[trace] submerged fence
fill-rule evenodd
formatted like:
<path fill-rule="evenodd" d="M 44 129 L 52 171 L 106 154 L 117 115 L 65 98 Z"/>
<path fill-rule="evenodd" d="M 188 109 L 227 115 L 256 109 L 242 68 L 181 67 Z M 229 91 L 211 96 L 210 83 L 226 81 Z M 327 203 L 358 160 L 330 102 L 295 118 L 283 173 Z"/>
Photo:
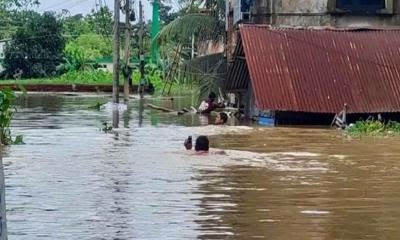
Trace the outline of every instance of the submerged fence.
<path fill-rule="evenodd" d="M 213 54 L 200 57 L 187 61 L 183 65 L 179 73 L 179 79 L 184 79 L 189 82 L 198 82 L 205 81 L 211 78 L 215 82 L 222 82 L 226 79 L 227 71 L 227 66 L 226 59 L 223 53 L 216 53 L 218 54 Z"/>

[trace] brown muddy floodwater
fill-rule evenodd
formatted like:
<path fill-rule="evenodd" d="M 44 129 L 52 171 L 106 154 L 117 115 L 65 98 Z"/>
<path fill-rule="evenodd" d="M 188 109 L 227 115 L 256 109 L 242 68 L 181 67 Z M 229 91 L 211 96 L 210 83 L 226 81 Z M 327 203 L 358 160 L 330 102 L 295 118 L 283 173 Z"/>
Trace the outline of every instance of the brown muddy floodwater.
<path fill-rule="evenodd" d="M 305 239 L 400 239 L 400 147 L 397 139 L 389 138 L 350 139 L 333 130 L 296 128 L 274 128 L 235 126 L 199 126 L 205 121 L 194 114 L 180 117 L 147 109 L 139 111 L 139 100 L 132 100 L 127 109 L 121 108 L 119 129 L 112 133 L 105 133 L 99 130 L 104 122 L 111 122 L 112 112 L 109 105 L 99 111 L 87 108 L 95 103 L 110 101 L 107 96 L 71 96 L 31 95 L 20 101 L 19 111 L 13 124 L 13 133 L 24 135 L 25 145 L 8 147 L 3 157 L 5 168 L 9 240 L 33 240 L 164 239 L 278 239 L 282 240 Z M 194 156 L 185 151 L 182 144 L 187 135 L 210 134 L 212 147 L 227 150 L 225 155 L 210 154 L 206 156 Z M 175 108 L 189 103 L 183 99 L 175 99 Z M 171 104 L 158 99 L 145 99 L 156 104 Z"/>

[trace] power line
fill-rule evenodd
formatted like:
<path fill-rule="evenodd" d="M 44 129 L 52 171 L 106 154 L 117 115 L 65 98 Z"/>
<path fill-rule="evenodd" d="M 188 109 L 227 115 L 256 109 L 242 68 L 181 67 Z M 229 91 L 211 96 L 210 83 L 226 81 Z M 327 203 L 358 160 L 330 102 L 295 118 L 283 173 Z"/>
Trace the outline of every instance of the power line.
<path fill-rule="evenodd" d="M 66 4 L 67 3 L 68 3 L 74 0 L 65 0 L 64 2 L 55 4 L 53 5 L 51 5 L 43 9 L 38 9 L 38 11 L 46 11 L 55 7 L 59 7 Z"/>
<path fill-rule="evenodd" d="M 73 2 L 71 2 L 75 0 L 65 0 L 64 2 L 56 4 L 53 5 L 38 11 L 45 11 L 49 10 L 53 8 L 59 8 L 55 10 L 58 10 L 73 8 L 76 4 L 77 5 L 81 3 L 89 1 L 90 0 L 80 0 Z M 65 5 L 69 3 L 72 3 L 68 5 Z"/>

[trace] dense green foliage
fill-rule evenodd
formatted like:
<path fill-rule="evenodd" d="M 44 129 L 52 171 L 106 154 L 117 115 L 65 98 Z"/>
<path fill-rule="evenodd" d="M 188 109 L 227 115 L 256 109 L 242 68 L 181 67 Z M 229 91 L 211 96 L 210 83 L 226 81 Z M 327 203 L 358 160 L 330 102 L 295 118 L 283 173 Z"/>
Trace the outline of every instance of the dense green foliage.
<path fill-rule="evenodd" d="M 164 1 L 160 1 L 160 21 L 163 26 L 168 24 L 178 17 L 179 15 L 179 13 L 177 12 L 172 12 L 172 6 L 170 6 Z"/>
<path fill-rule="evenodd" d="M 22 70 L 22 77 L 35 77 L 54 76 L 56 73 L 56 68 L 62 61 L 63 52 L 65 44 L 65 40 L 62 34 L 62 24 L 57 20 L 55 16 L 49 13 L 40 14 L 31 12 L 29 20 L 25 23 L 23 27 L 19 28 L 13 36 L 12 40 L 7 47 L 5 51 L 4 67 L 5 67 L 9 76 L 11 76 L 17 71 Z"/>
<path fill-rule="evenodd" d="M 18 6 L 38 4 L 36 0 L 5 0 L 7 4 L 0 4 L 0 22 L 2 15 L 7 16 L 14 27 L 5 27 L 9 30 L 9 36 L 13 36 L 13 40 L 7 50 L 7 78 L 14 78 L 16 69 L 22 69 L 24 81 L 16 81 L 22 84 L 111 84 L 112 80 L 110 73 L 95 71 L 97 65 L 96 60 L 109 58 L 112 54 L 113 14 L 108 7 L 102 7 L 85 16 L 81 14 L 72 15 L 67 9 L 56 15 L 50 13 L 40 14 Z M 146 79 L 154 85 L 156 91 L 162 91 L 165 84 L 164 79 L 173 64 L 173 59 L 179 49 L 179 65 L 190 58 L 190 49 L 185 46 L 191 39 L 194 33 L 197 40 L 201 36 L 220 35 L 219 31 L 222 19 L 216 4 L 207 0 L 200 0 L 192 1 L 180 0 L 181 10 L 177 12 L 173 11 L 168 1 L 161 1 L 160 8 L 160 18 L 163 29 L 157 40 L 163 43 L 163 59 L 155 65 L 150 64 L 146 65 Z M 193 86 L 193 82 L 189 82 L 176 76 L 172 76 L 173 85 L 172 92 L 176 92 Z M 138 47 L 139 49 L 138 29 L 139 25 L 132 22 L 133 26 L 133 35 L 131 43 L 131 55 L 138 58 Z M 151 41 L 150 36 L 151 20 L 145 24 L 144 44 L 146 53 L 150 52 Z M 133 71 L 132 78 L 138 83 L 139 73 L 137 69 Z M 58 51 L 54 54 L 48 51 L 45 46 Z M 15 80 L 0 82 L 1 84 L 15 83 Z M 121 49 L 125 41 L 121 41 Z M 120 69 L 124 69 L 123 62 Z M 55 40 L 52 35 L 58 36 Z M 45 17 L 47 21 L 42 21 Z"/>
<path fill-rule="evenodd" d="M 17 30 L 20 27 L 25 23 L 26 17 L 25 15 L 26 11 L 20 11 L 23 9 L 27 9 L 30 7 L 39 5 L 39 2 L 36 0 L 0 0 L 0 39 L 7 39 L 12 37 L 12 36 Z"/>
<path fill-rule="evenodd" d="M 0 3 L 0 8 L 17 8 L 28 7 L 41 4 L 39 0 L 1 0 Z"/>
<path fill-rule="evenodd" d="M 83 34 L 94 33 L 106 37 L 110 37 L 113 32 L 113 14 L 108 7 L 105 6 L 96 11 L 92 10 L 90 14 L 84 16 L 81 14 L 71 15 L 68 11 L 62 14 L 60 17 L 64 27 L 64 35 L 72 37 L 77 37 Z"/>
<path fill-rule="evenodd" d="M 81 35 L 77 38 L 68 42 L 65 48 L 65 63 L 63 67 L 65 71 L 86 70 L 92 68 L 92 64 L 95 60 L 104 56 L 109 56 L 112 54 L 112 50 L 111 39 L 104 37 L 94 33 L 87 34 Z"/>
<path fill-rule="evenodd" d="M 172 41 L 179 44 L 188 44 L 193 36 L 195 36 L 197 40 L 215 40 L 224 35 L 225 27 L 224 21 L 225 17 L 225 0 L 180 0 L 178 1 L 181 5 L 181 10 L 176 14 L 176 18 L 165 26 L 160 33 L 157 39 L 160 42 L 164 44 Z"/>
<path fill-rule="evenodd" d="M 171 85 L 165 83 L 163 79 L 163 71 L 157 65 L 153 64 L 147 64 L 145 67 L 145 74 L 147 83 L 151 83 L 154 86 L 156 94 L 162 94 L 164 87 L 167 93 Z M 198 85 L 194 85 L 190 82 L 186 82 L 180 81 L 176 79 L 171 87 L 171 94 L 175 95 L 183 95 L 191 94 L 199 95 L 199 90 Z M 140 73 L 138 69 L 133 71 L 132 78 L 134 86 L 140 84 Z"/>
<path fill-rule="evenodd" d="M 162 67 L 165 72 L 174 72 L 173 68 L 179 67 L 181 75 L 193 75 L 193 72 L 183 72 L 190 69 L 183 66 L 192 60 L 192 53 L 198 52 L 200 44 L 210 41 L 221 41 L 225 34 L 225 26 L 224 22 L 225 16 L 225 0 L 179 0 L 181 7 L 178 17 L 162 28 L 156 39 L 160 45 L 161 53 L 160 52 Z M 217 66 L 204 72 L 199 71 L 195 73 L 197 76 L 193 78 L 183 79 L 177 74 L 172 74 L 175 76 L 167 76 L 169 82 L 172 79 L 176 80 L 179 84 L 192 85 L 200 85 L 199 97 L 207 96 L 209 92 L 218 90 L 221 86 L 221 82 L 217 72 Z"/>
<path fill-rule="evenodd" d="M 13 140 L 11 136 L 10 125 L 13 115 L 15 111 L 12 105 L 16 97 L 15 93 L 12 90 L 8 89 L 1 89 L 0 92 L 0 144 L 6 145 L 13 144 L 13 143 L 18 144 L 22 143 L 22 136 L 17 136 L 15 140 Z"/>
<path fill-rule="evenodd" d="M 365 121 L 359 121 L 354 124 L 353 124 L 347 128 L 347 132 L 352 135 L 389 135 L 400 134 L 400 122 L 390 121 L 386 123 L 376 120 L 367 120 Z"/>
<path fill-rule="evenodd" d="M 205 39 L 209 38 L 214 39 L 218 38 L 222 33 L 219 28 L 219 21 L 214 17 L 206 14 L 198 13 L 192 13 L 185 15 L 181 16 L 172 21 L 162 29 L 158 36 L 157 40 L 162 44 L 164 44 L 172 41 L 173 42 L 180 44 L 188 45 L 191 41 L 192 37 L 195 36 L 199 39 Z"/>
<path fill-rule="evenodd" d="M 82 14 L 77 14 L 77 15 L 61 17 L 61 20 L 63 24 L 63 34 L 71 39 L 78 37 L 83 34 L 87 34 L 87 33 L 91 32 L 91 27 Z"/>
<path fill-rule="evenodd" d="M 97 11 L 93 11 L 86 16 L 80 15 L 71 16 L 68 10 L 63 10 L 61 14 L 56 15 L 48 12 L 42 14 L 32 11 L 26 11 L 18 6 L 31 6 L 39 2 L 32 0 L 7 0 L 4 2 L 0 3 L 0 23 L 5 23 L 6 32 L 0 29 L 0 39 L 7 37 L 13 37 L 6 48 L 4 66 L 7 70 L 0 74 L 1 78 L 46 78 L 63 74 L 69 71 L 82 71 L 93 70 L 96 59 L 112 56 L 112 42 L 110 36 L 113 30 L 112 13 L 107 7 L 102 7 Z M 87 77 L 88 73 L 83 73 L 82 79 Z"/>
<path fill-rule="evenodd" d="M 92 10 L 91 14 L 90 14 L 86 17 L 86 21 L 87 21 L 90 27 L 90 30 L 94 33 L 101 35 L 105 37 L 110 37 L 113 33 L 113 14 L 107 6 L 103 6 L 105 7 L 102 7 L 97 11 Z"/>
<path fill-rule="evenodd" d="M 0 84 L 19 84 L 23 85 L 36 84 L 77 84 L 100 85 L 112 85 L 112 74 L 108 72 L 101 71 L 95 70 L 90 70 L 88 71 L 70 71 L 60 76 L 48 78 L 37 78 L 33 79 L 15 80 L 8 80 L 0 81 Z"/>
<path fill-rule="evenodd" d="M 68 83 L 73 84 L 79 84 L 100 85 L 111 85 L 112 83 L 112 74 L 108 72 L 96 70 L 93 70 L 89 71 L 74 71 L 66 72 L 68 73 L 62 75 L 58 78 L 60 82 Z"/>

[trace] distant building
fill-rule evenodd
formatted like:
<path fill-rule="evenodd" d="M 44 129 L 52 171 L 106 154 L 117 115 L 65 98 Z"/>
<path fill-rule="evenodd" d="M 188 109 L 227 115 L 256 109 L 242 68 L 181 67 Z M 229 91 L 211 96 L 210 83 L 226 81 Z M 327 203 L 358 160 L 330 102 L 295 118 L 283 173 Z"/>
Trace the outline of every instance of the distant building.
<path fill-rule="evenodd" d="M 113 61 L 112 57 L 102 57 L 104 58 L 99 58 L 94 61 L 98 66 L 98 69 L 101 70 L 106 71 L 112 73 L 113 71 Z"/>
<path fill-rule="evenodd" d="M 5 40 L 0 40 L 0 71 L 1 73 L 4 69 L 3 64 L 5 56 L 5 50 L 7 43 L 11 40 L 9 39 L 3 39 Z"/>
<path fill-rule="evenodd" d="M 113 59 L 110 55 L 109 57 L 104 57 L 95 59 L 93 63 L 94 64 L 97 66 L 97 69 L 113 73 Z M 138 66 L 139 64 L 139 60 L 136 58 L 132 57 L 130 60 L 130 63 L 132 67 Z M 123 60 L 121 59 L 120 61 L 122 62 Z M 148 57 L 146 60 L 148 61 Z"/>
<path fill-rule="evenodd" d="M 238 28 L 239 24 L 265 24 L 277 27 L 300 27 L 319 26 L 341 28 L 383 28 L 395 26 L 400 26 L 400 0 L 226 0 L 227 16 L 226 26 L 227 34 L 227 57 L 231 59 L 238 33 Z"/>

